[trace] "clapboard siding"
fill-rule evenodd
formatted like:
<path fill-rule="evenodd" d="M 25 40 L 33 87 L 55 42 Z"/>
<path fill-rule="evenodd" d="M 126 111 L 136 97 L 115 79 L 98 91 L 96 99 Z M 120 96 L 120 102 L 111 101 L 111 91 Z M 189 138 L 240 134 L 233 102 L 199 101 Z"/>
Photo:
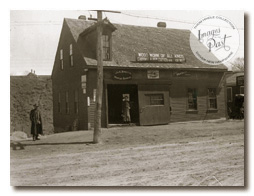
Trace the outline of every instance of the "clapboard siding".
<path fill-rule="evenodd" d="M 224 73 L 207 73 L 197 72 L 193 77 L 179 78 L 173 78 L 172 83 L 170 90 L 170 96 L 171 110 L 172 108 L 171 115 L 171 122 L 190 121 L 210 119 L 217 119 L 225 117 L 225 98 L 224 87 L 222 78 Z M 189 112 L 187 106 L 187 88 L 195 88 L 197 91 L 197 111 Z M 217 110 L 208 110 L 208 88 L 216 88 L 217 98 Z"/>

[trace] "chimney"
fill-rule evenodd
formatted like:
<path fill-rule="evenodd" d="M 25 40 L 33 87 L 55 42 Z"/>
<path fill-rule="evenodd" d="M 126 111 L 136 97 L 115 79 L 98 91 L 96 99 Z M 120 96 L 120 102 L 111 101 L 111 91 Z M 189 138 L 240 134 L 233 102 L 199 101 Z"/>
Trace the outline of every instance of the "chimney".
<path fill-rule="evenodd" d="M 81 15 L 77 18 L 81 20 L 86 20 L 86 16 L 85 15 Z"/>
<path fill-rule="evenodd" d="M 166 23 L 164 22 L 158 22 L 157 25 L 157 27 L 164 28 L 166 28 Z"/>

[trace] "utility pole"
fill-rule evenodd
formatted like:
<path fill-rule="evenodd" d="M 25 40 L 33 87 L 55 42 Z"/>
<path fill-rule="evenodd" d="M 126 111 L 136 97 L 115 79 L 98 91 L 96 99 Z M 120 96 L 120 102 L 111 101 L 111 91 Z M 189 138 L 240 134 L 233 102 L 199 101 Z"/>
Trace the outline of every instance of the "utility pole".
<path fill-rule="evenodd" d="M 103 30 L 102 17 L 102 12 L 109 12 L 116 13 L 120 13 L 122 12 L 114 11 L 98 10 L 94 10 L 92 11 L 97 11 L 97 55 L 96 53 L 97 60 L 97 83 L 96 98 L 95 109 L 94 128 L 94 135 L 93 142 L 96 143 L 101 143 L 101 111 L 102 106 L 103 86 L 103 55 L 102 34 Z M 90 18 L 93 20 L 95 19 Z"/>
<path fill-rule="evenodd" d="M 94 135 L 93 142 L 96 143 L 101 143 L 101 111 L 102 105 L 103 85 L 103 58 L 102 51 L 103 53 L 102 38 L 102 23 L 101 25 L 102 17 L 102 11 L 97 11 L 97 55 L 96 53 L 97 61 L 97 81 L 96 100 L 94 124 Z"/>

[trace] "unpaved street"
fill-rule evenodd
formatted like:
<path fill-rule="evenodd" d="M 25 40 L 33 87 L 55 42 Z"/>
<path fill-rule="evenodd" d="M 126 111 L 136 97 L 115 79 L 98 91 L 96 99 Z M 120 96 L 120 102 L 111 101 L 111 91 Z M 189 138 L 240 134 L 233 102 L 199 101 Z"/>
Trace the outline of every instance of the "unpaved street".
<path fill-rule="evenodd" d="M 11 186 L 43 186 L 47 185 L 56 186 L 244 186 L 244 121 L 219 121 L 217 122 L 205 122 L 179 123 L 161 126 L 135 127 L 118 127 L 107 129 L 103 129 L 103 144 L 91 144 L 93 131 L 84 131 L 72 132 L 43 136 L 40 141 L 34 142 L 30 140 L 20 141 L 11 141 Z"/>

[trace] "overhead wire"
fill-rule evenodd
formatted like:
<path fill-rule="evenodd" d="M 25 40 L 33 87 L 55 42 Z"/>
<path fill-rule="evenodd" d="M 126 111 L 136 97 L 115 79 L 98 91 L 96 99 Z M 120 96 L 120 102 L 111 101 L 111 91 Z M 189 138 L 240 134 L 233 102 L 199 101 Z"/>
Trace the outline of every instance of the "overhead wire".
<path fill-rule="evenodd" d="M 158 20 L 171 22 L 180 23 L 189 24 L 193 25 L 197 23 L 195 22 L 189 21 L 179 20 L 166 18 L 162 18 L 149 16 L 145 16 L 133 14 L 128 13 L 124 12 L 121 12 L 121 14 L 128 16 L 139 18 L 149 19 Z M 239 30 L 244 30 L 244 28 L 236 28 Z M 215 26 L 213 25 L 206 25 L 209 26 Z M 225 28 L 229 28 L 231 27 L 227 27 Z"/>

